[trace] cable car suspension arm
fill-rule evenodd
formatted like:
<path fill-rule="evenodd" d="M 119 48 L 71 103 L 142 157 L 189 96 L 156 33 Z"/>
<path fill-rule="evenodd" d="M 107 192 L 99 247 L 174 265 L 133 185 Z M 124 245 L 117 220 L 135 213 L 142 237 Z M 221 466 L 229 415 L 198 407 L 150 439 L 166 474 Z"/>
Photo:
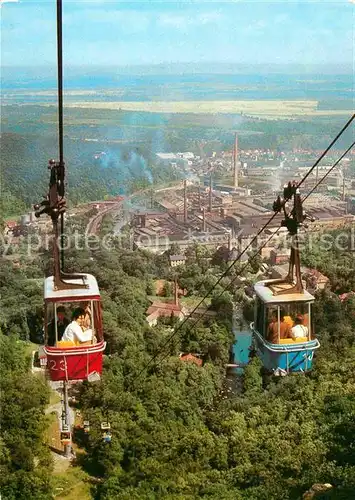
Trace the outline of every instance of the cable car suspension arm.
<path fill-rule="evenodd" d="M 63 272 L 64 266 L 64 214 L 66 210 L 65 189 L 65 168 L 63 146 L 63 61 L 62 38 L 62 0 L 57 0 L 57 55 L 58 77 L 58 126 L 59 148 L 59 161 L 49 160 L 48 168 L 50 171 L 49 191 L 45 198 L 38 204 L 34 205 L 35 216 L 39 217 L 43 214 L 49 215 L 52 219 L 54 238 L 53 244 L 54 278 L 54 289 L 57 290 L 87 288 L 82 275 L 72 274 L 67 274 Z M 64 279 L 76 279 L 83 282 L 78 284 L 64 282 Z M 59 219 L 60 221 L 60 230 L 59 227 Z"/>

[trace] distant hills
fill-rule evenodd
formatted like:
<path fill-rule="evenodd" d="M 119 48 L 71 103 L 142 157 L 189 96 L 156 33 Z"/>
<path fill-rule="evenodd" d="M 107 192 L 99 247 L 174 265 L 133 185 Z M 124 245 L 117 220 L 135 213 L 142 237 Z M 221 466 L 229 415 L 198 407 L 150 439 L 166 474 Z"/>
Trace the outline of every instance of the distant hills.
<path fill-rule="evenodd" d="M 64 67 L 64 90 L 120 90 L 121 94 L 115 97 L 117 101 L 206 100 L 280 99 L 285 100 L 295 99 L 326 100 L 353 99 L 353 74 L 351 68 L 343 65 L 334 66 L 267 65 L 245 65 L 213 63 L 207 64 L 178 63 L 143 66 L 115 67 L 110 66 Z M 2 67 L 1 78 L 2 97 L 8 98 L 8 92 L 25 91 L 29 92 L 57 90 L 57 73 L 54 67 L 14 67 Z M 32 95 L 29 101 L 33 101 Z M 107 94 L 104 99 L 108 99 Z"/>
<path fill-rule="evenodd" d="M 122 75 L 167 75 L 190 74 L 252 74 L 267 75 L 271 74 L 298 75 L 346 75 L 353 74 L 352 62 L 348 64 L 314 65 L 284 64 L 252 64 L 220 63 L 212 61 L 208 63 L 164 63 L 153 65 L 111 66 L 89 65 L 91 66 L 69 66 L 65 65 L 65 72 L 64 77 L 67 78 L 99 74 L 103 76 Z M 1 79 L 3 84 L 9 81 L 27 80 L 38 79 L 38 78 L 51 80 L 56 78 L 56 67 L 52 66 L 42 66 L 28 67 L 8 66 L 2 68 Z"/>
<path fill-rule="evenodd" d="M 146 75 L 169 74 L 173 75 L 180 74 L 264 74 L 266 75 L 271 73 L 282 74 L 353 74 L 352 64 L 346 65 L 305 65 L 283 64 L 248 64 L 226 63 L 211 62 L 207 63 L 165 63 L 154 65 L 135 65 L 123 67 L 111 68 L 124 74 L 139 74 Z"/>

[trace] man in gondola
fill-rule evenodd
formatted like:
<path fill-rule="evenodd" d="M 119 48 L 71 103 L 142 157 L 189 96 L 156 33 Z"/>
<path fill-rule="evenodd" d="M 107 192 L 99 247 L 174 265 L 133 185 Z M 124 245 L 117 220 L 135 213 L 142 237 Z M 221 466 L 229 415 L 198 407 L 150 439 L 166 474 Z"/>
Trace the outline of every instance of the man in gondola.
<path fill-rule="evenodd" d="M 83 327 L 85 320 L 85 310 L 81 308 L 74 309 L 72 316 L 72 321 L 67 327 L 62 338 L 62 342 L 71 342 L 77 345 L 91 343 L 93 335 L 92 329 L 87 329 L 83 332 Z"/>
<path fill-rule="evenodd" d="M 55 319 L 54 317 L 48 326 L 48 346 L 55 346 L 56 342 L 61 340 L 67 327 L 70 323 L 68 319 L 66 318 L 65 309 L 62 305 L 57 308 L 57 338 L 56 340 L 55 327 Z"/>
<path fill-rule="evenodd" d="M 307 326 L 304 325 L 304 319 L 302 315 L 298 315 L 295 319 L 295 323 L 291 331 L 291 335 L 294 340 L 296 340 L 299 338 L 308 337 L 308 330 Z"/>
<path fill-rule="evenodd" d="M 278 312 L 274 311 L 272 314 L 272 319 L 269 325 L 269 335 L 268 339 L 270 343 L 276 344 L 279 342 L 279 338 L 282 339 L 291 338 L 291 328 L 289 324 L 285 319 L 285 315 L 283 310 L 280 310 L 280 326 L 278 320 Z M 280 338 L 279 335 L 279 325 L 280 327 Z"/>

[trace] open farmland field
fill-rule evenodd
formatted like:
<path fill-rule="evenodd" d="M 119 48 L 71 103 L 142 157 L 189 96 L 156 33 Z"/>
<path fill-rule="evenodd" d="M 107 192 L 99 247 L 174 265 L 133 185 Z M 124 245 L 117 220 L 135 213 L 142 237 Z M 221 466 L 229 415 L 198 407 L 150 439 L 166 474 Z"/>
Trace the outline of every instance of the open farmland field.
<path fill-rule="evenodd" d="M 81 102 L 79 101 L 65 104 L 67 108 L 115 110 L 158 113 L 164 113 L 175 114 L 179 113 L 208 114 L 234 114 L 241 113 L 255 117 L 274 119 L 281 118 L 294 118 L 302 116 L 338 116 L 351 114 L 353 110 L 318 110 L 318 101 L 313 100 L 249 100 L 247 101 L 177 101 L 179 102 L 165 101 L 125 102 L 121 101 L 111 102 L 85 101 Z"/>

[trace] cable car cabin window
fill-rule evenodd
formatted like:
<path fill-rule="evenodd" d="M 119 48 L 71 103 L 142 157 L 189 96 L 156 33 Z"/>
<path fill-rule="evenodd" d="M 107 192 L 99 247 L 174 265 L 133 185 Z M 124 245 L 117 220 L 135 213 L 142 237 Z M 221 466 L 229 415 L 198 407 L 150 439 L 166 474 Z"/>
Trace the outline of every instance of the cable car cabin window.
<path fill-rule="evenodd" d="M 315 333 L 314 315 L 313 313 L 314 311 L 314 304 L 312 303 L 309 304 L 310 312 L 310 321 L 308 321 L 308 325 L 310 329 L 309 336 L 309 338 L 313 340 L 316 338 Z"/>
<path fill-rule="evenodd" d="M 285 318 L 291 325 L 293 327 L 300 325 L 299 331 L 303 333 L 303 337 L 307 337 L 310 341 L 312 335 L 312 331 L 311 302 L 290 302 L 292 303 L 283 304 L 281 307 L 281 312 L 285 313 Z"/>
<path fill-rule="evenodd" d="M 261 299 L 260 300 L 257 296 L 256 298 L 255 307 L 255 326 L 257 331 L 264 337 L 265 337 L 265 306 Z"/>
<path fill-rule="evenodd" d="M 90 345 L 103 339 L 102 326 L 100 301 L 77 301 L 73 302 L 56 303 L 50 302 L 46 303 L 45 316 L 45 343 L 49 346 L 66 347 L 82 345 Z"/>
<path fill-rule="evenodd" d="M 49 346 L 55 346 L 57 342 L 61 340 L 67 327 L 71 321 L 68 318 L 68 313 L 66 305 L 62 304 L 54 303 L 46 303 L 45 320 L 45 344 Z"/>
<path fill-rule="evenodd" d="M 93 301 L 93 312 L 94 324 L 96 328 L 96 336 L 98 341 L 104 340 L 103 339 L 102 318 L 101 303 L 102 302 L 97 301 Z"/>
<path fill-rule="evenodd" d="M 274 304 L 267 307 L 266 323 L 267 339 L 270 343 L 278 344 L 279 343 L 287 343 L 287 339 L 293 342 L 304 342 L 310 340 L 312 335 L 311 316 L 311 303 L 297 302 L 279 304 Z"/>

